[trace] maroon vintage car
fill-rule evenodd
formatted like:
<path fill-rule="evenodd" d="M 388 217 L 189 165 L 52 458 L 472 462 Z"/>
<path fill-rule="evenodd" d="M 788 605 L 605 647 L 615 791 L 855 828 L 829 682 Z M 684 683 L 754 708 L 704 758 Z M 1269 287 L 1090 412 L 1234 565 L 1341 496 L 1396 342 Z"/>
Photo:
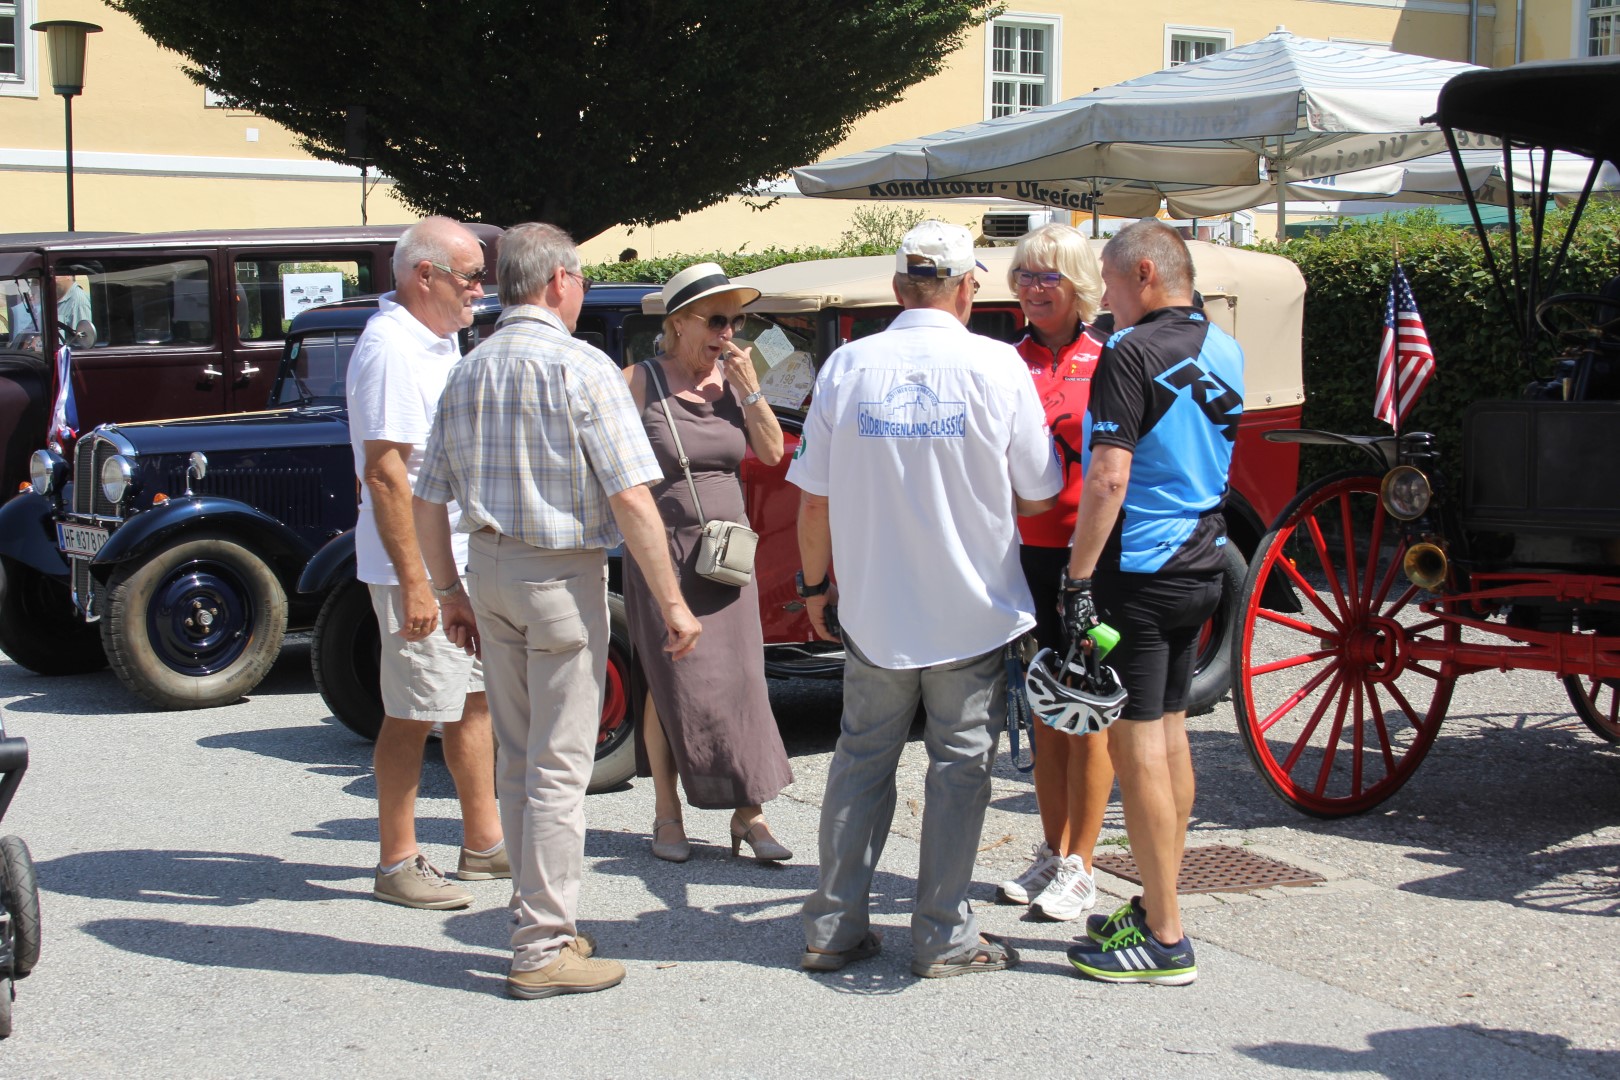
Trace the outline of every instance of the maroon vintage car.
<path fill-rule="evenodd" d="M 101 424 L 215 415 L 263 408 L 272 390 L 285 331 L 298 312 L 344 297 L 385 291 L 392 286 L 390 259 L 402 227 L 235 230 L 157 234 L 52 234 L 0 236 L 0 491 L 13 493 L 28 475 L 28 456 L 45 445 L 53 398 L 55 356 L 59 345 L 71 344 L 76 431 L 89 431 Z M 475 231 L 493 250 L 501 229 L 475 224 Z"/>

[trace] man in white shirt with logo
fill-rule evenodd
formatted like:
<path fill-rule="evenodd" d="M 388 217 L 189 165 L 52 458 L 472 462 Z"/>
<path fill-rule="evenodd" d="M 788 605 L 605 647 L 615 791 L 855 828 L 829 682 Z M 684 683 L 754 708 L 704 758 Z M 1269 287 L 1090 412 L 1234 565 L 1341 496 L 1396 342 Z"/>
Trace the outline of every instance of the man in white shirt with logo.
<path fill-rule="evenodd" d="M 894 291 L 904 310 L 885 331 L 838 348 L 820 371 L 801 443 L 786 477 L 802 489 L 799 524 L 802 576 L 798 585 L 818 634 L 827 638 L 828 570 L 836 560 L 843 600 L 838 610 L 847 652 L 842 725 L 820 816 L 820 886 L 804 904 L 805 970 L 830 971 L 878 953 L 880 942 L 869 926 L 870 881 L 887 837 L 896 801 L 895 772 L 918 702 L 926 709 L 925 741 L 929 756 L 917 897 L 912 918 L 913 973 L 926 978 L 1005 969 L 1018 961 L 1010 946 L 979 934 L 966 896 L 990 792 L 991 766 L 1006 707 L 1005 646 L 1035 626 L 1033 603 L 1020 567 L 1016 517 L 1049 510 L 1061 488 L 1061 474 L 1027 369 L 1012 347 L 968 332 L 977 265 L 969 232 L 934 220 L 911 229 L 898 248 Z"/>
<path fill-rule="evenodd" d="M 461 805 L 464 834 L 457 875 L 464 880 L 511 877 L 494 796 L 493 737 L 480 668 L 475 658 L 436 632 L 439 605 L 422 558 L 414 526 L 411 498 L 438 403 L 452 366 L 461 359 L 456 333 L 473 322 L 473 302 L 482 295 L 486 257 L 473 233 L 448 218 L 431 217 L 405 230 L 392 257 L 396 291 L 385 295 L 354 349 L 347 372 L 350 436 L 363 495 L 355 535 L 358 578 L 369 586 L 382 638 L 380 681 L 385 715 L 374 754 L 381 850 L 374 883 L 375 898 L 410 907 L 440 910 L 465 907 L 472 902 L 472 892 L 449 880 L 419 852 L 415 827 L 415 806 L 425 743 L 435 723 L 442 724 L 444 753 Z M 458 536 L 456 567 L 467 565 L 467 537 Z"/>

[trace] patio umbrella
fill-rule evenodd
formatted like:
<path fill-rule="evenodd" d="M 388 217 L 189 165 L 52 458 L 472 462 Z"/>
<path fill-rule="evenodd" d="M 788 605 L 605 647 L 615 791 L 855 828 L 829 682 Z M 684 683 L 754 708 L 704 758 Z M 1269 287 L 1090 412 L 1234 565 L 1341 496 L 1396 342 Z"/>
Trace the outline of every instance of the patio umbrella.
<path fill-rule="evenodd" d="M 1478 202 L 1506 206 L 1510 193 L 1521 207 L 1530 192 L 1540 188 L 1544 153 L 1521 148 L 1513 151 L 1511 173 L 1506 169 L 1503 150 L 1480 148 L 1460 151 L 1467 180 L 1466 190 L 1449 154 L 1439 154 L 1391 165 L 1310 180 L 1289 181 L 1285 196 L 1289 202 L 1330 202 L 1352 200 L 1387 199 L 1403 203 L 1463 203 L 1468 189 L 1473 191 Z M 1261 204 L 1276 197 L 1276 185 L 1264 179 L 1257 185 L 1234 187 L 1207 187 L 1165 192 L 1172 215 L 1180 217 L 1214 216 Z M 1572 153 L 1554 153 L 1545 193 L 1554 198 L 1575 197 L 1583 190 L 1592 168 L 1591 160 Z M 1593 188 L 1594 194 L 1620 191 L 1620 176 L 1611 165 L 1604 165 Z"/>
<path fill-rule="evenodd" d="M 1155 191 L 1173 199 L 1178 191 L 1203 188 L 1247 188 L 1250 206 L 1276 201 L 1282 230 L 1290 183 L 1384 166 L 1445 151 L 1440 131 L 1420 118 L 1433 113 L 1441 86 L 1472 65 L 1398 53 L 1367 46 L 1299 38 L 1281 29 L 1258 41 L 1044 107 L 793 171 L 805 195 L 868 198 L 958 197 L 974 193 L 973 185 L 1011 185 L 1018 198 L 1081 210 L 1113 193 L 1119 203 Z"/>

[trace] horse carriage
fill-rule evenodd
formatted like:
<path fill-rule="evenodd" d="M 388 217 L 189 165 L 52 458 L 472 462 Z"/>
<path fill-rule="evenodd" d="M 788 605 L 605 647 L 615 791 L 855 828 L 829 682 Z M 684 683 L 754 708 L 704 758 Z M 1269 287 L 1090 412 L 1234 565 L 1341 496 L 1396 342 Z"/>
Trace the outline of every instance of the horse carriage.
<path fill-rule="evenodd" d="M 1482 134 L 1542 162 L 1529 192 L 1508 192 L 1509 226 L 1504 255 L 1494 255 L 1473 191 L 1467 201 L 1502 302 L 1514 319 L 1528 362 L 1540 333 L 1552 335 L 1558 350 L 1550 369 L 1533 370 L 1523 399 L 1474 402 L 1463 418 L 1460 476 L 1447 474 L 1435 437 L 1423 432 L 1358 437 L 1318 431 L 1272 432 L 1271 440 L 1352 447 L 1373 467 L 1330 475 L 1305 487 L 1281 513 L 1253 555 L 1233 643 L 1234 698 L 1240 733 L 1258 770 L 1280 798 L 1307 814 L 1330 817 L 1364 812 L 1404 785 L 1436 740 L 1458 677 L 1491 669 L 1545 671 L 1561 679 L 1577 715 L 1601 738 L 1620 743 L 1620 473 L 1613 464 L 1620 441 L 1620 277 L 1597 294 L 1554 292 L 1568 259 L 1571 238 L 1604 162 L 1620 162 L 1620 115 L 1607 105 L 1620 89 L 1620 59 L 1520 65 L 1457 75 L 1441 91 L 1437 115 L 1461 175 L 1460 145 Z M 1560 152 L 1583 154 L 1594 162 L 1563 233 L 1548 227 L 1547 192 L 1551 155 Z"/>

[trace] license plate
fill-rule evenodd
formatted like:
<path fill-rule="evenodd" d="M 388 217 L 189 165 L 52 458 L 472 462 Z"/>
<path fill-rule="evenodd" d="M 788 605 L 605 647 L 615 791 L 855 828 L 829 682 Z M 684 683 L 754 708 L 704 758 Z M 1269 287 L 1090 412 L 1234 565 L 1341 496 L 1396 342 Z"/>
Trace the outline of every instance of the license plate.
<path fill-rule="evenodd" d="M 64 554 L 91 557 L 97 554 L 106 543 L 110 534 L 106 529 L 58 523 L 59 547 Z"/>

